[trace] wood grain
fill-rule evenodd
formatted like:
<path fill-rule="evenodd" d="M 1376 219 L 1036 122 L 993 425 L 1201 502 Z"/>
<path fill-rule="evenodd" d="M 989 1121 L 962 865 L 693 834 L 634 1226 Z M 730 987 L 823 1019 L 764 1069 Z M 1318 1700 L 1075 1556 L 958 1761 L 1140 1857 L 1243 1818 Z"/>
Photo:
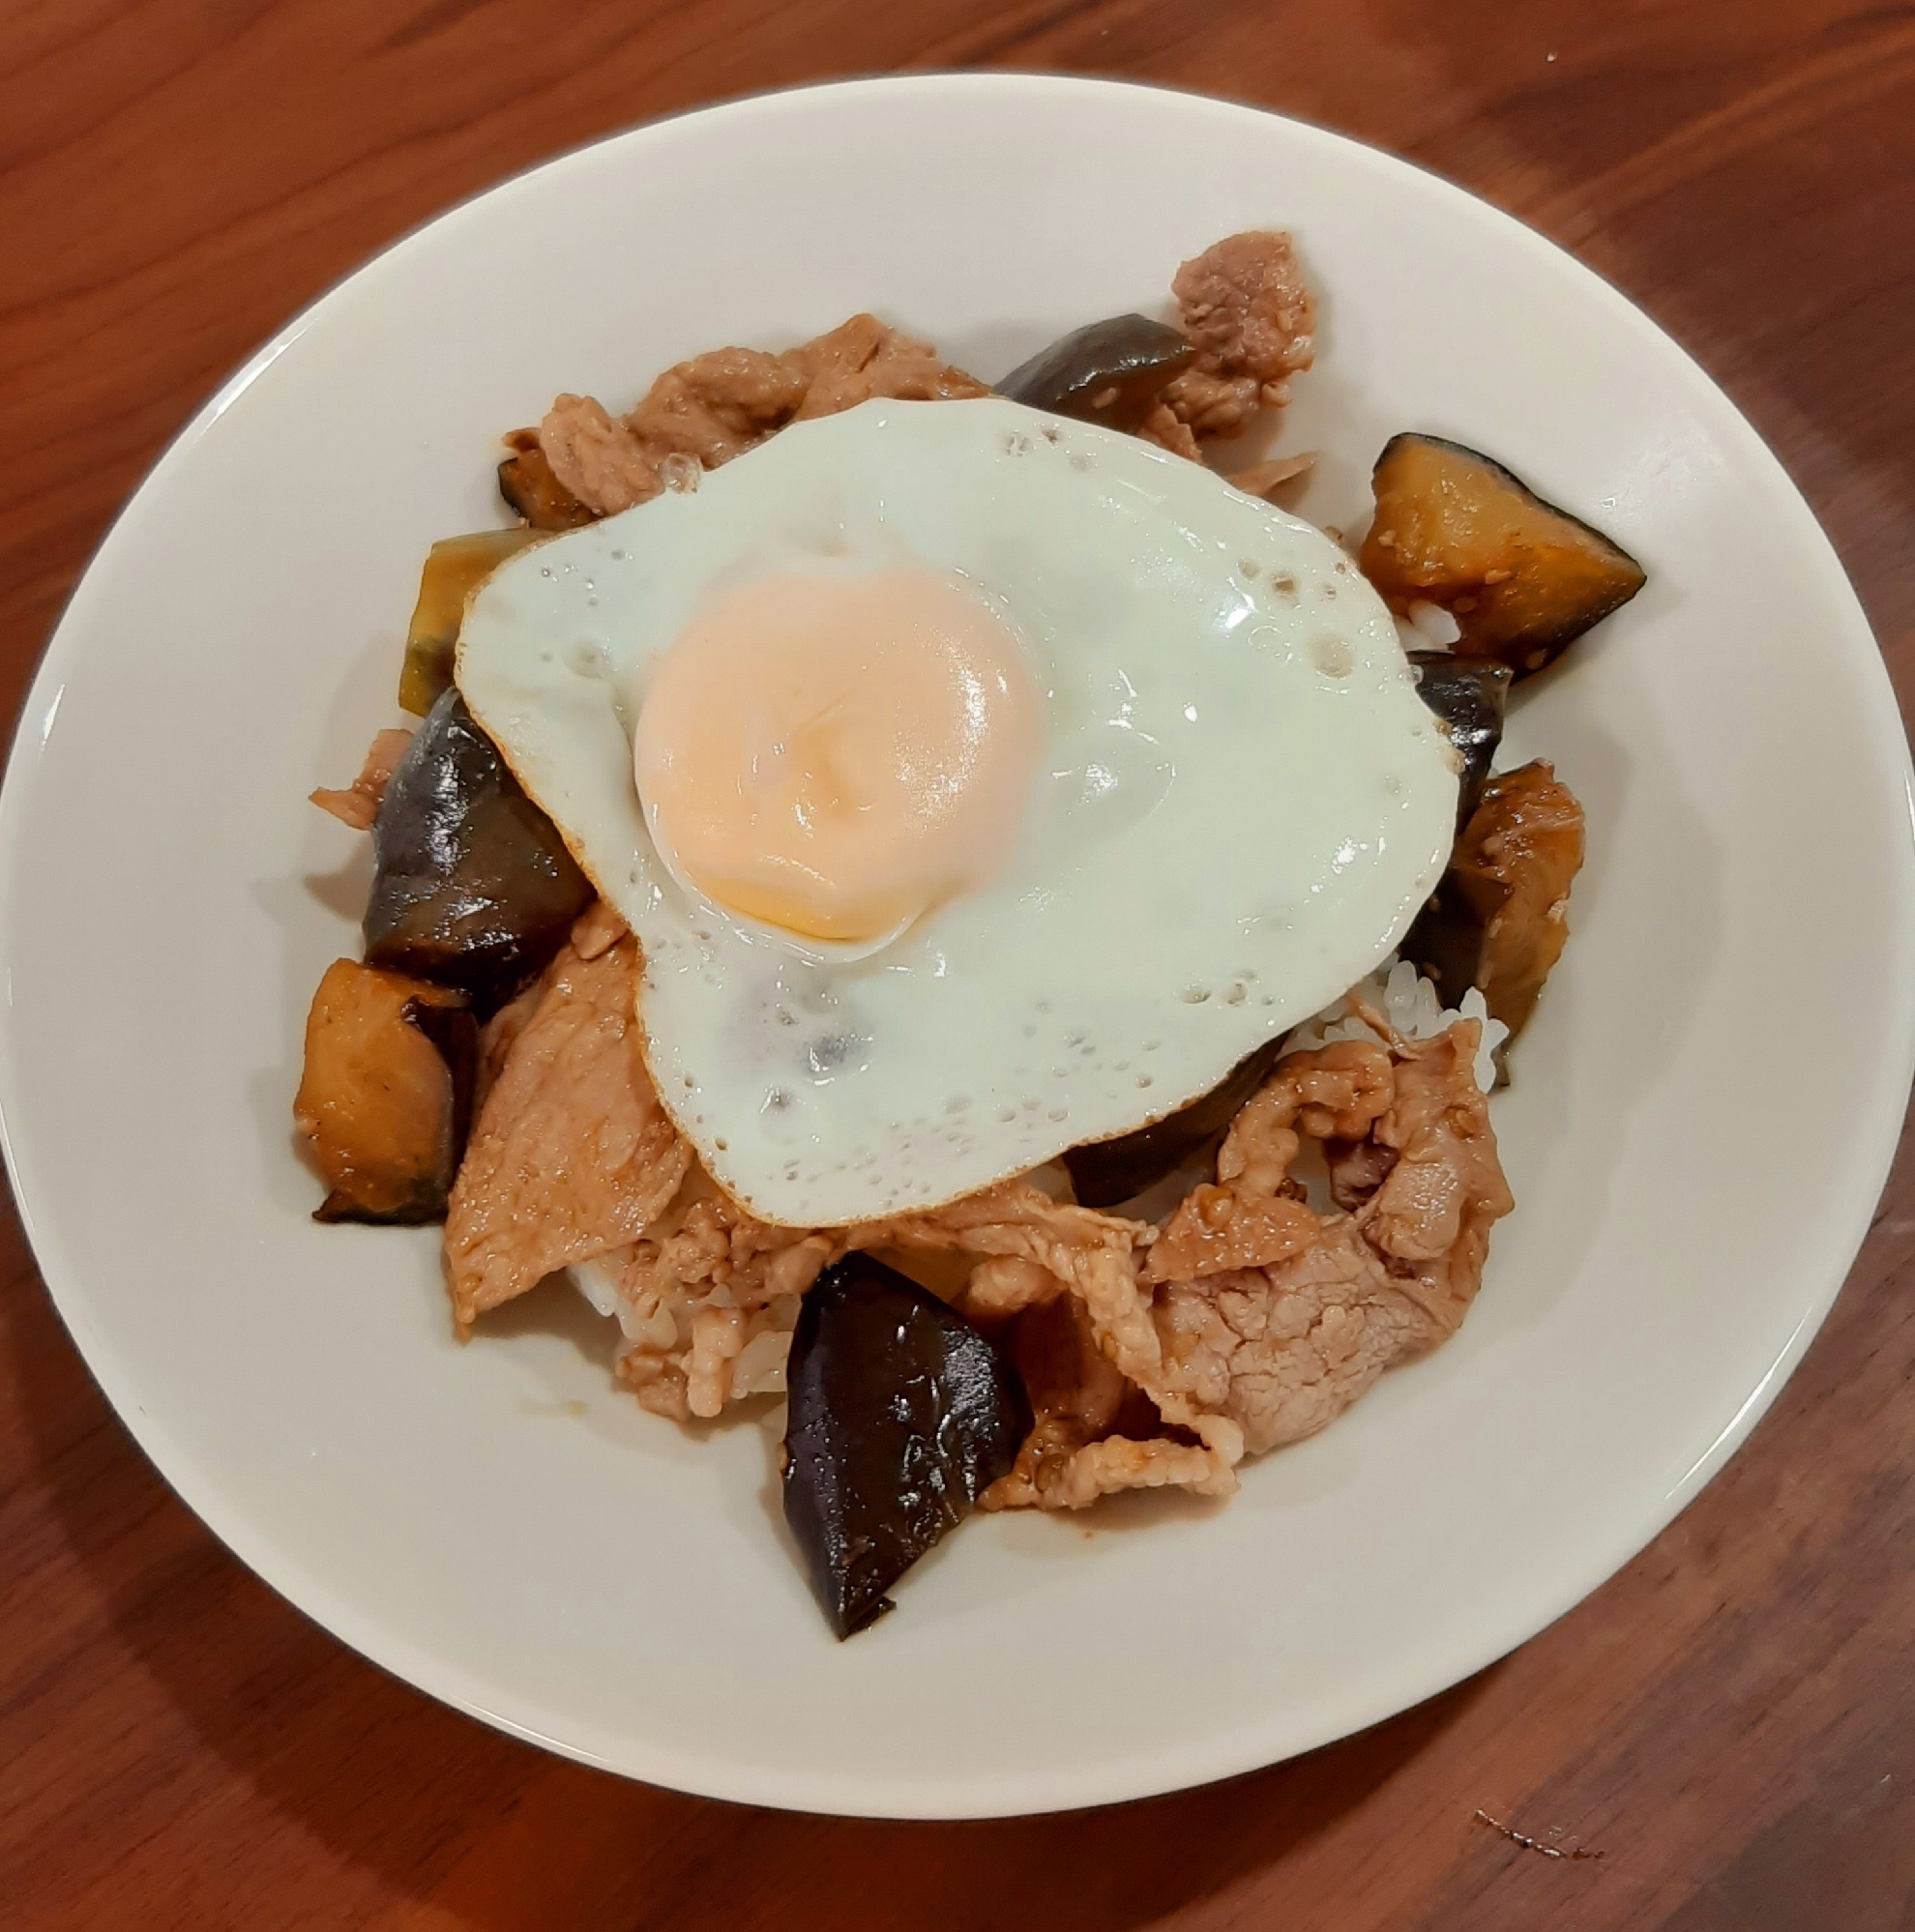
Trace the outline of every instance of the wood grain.
<path fill-rule="evenodd" d="M 246 1574 L 164 1489 L 118 1427 L 60 1330 L 11 1218 L 0 1262 L 0 1917 L 10 1928 L 944 1928 L 1561 1931 L 1893 1932 L 1915 1924 L 1915 1165 L 1902 1158 L 1847 1289 L 1803 1367 L 1730 1469 L 1635 1565 L 1541 1638 L 1475 1680 L 1363 1737 L 1229 1785 L 1120 1810 L 999 1825 L 904 1828 L 754 1813 L 623 1784 L 536 1753 L 434 1707 L 347 1654 Z M 1915 11 L 1867 0 L 1351 0 L 1334 9 L 1288 0 L 13 0 L 0 14 L 0 437 L 26 482 L 0 521 L 0 669 L 10 712 L 82 562 L 147 464 L 226 370 L 294 309 L 394 235 L 503 175 L 613 128 L 730 93 L 864 71 L 989 64 L 1115 73 L 1238 95 L 1349 131 L 1458 178 L 1572 247 L 1689 343 L 1776 447 L 1821 514 L 1870 608 L 1904 703 L 1915 688 Z"/>

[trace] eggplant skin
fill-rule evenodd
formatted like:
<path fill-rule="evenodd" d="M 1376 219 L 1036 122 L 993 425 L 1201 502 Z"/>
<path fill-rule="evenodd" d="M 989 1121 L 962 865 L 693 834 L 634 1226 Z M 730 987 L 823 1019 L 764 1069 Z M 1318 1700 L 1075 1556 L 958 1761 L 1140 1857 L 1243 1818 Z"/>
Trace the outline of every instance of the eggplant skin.
<path fill-rule="evenodd" d="M 1377 511 L 1358 559 L 1364 573 L 1399 618 L 1420 600 L 1447 609 L 1458 626 L 1456 656 L 1495 659 L 1507 664 L 1518 680 L 1552 662 L 1575 639 L 1634 597 L 1647 580 L 1641 566 L 1599 530 L 1541 497 L 1498 461 L 1461 444 L 1408 432 L 1392 438 L 1377 459 L 1371 479 Z"/>
<path fill-rule="evenodd" d="M 548 960 L 594 894 L 552 822 L 530 801 L 454 687 L 437 699 L 392 776 L 372 828 L 374 877 L 364 924 L 368 963 L 459 989 L 484 1009 L 500 1002 Z"/>
<path fill-rule="evenodd" d="M 1428 708 L 1444 723 L 1461 760 L 1458 811 L 1458 831 L 1466 823 L 1479 803 L 1502 736 L 1512 671 L 1498 660 L 1458 657 L 1447 652 L 1409 653 L 1419 693 Z"/>
<path fill-rule="evenodd" d="M 1063 1155 L 1078 1205 L 1100 1210 L 1114 1207 L 1137 1195 L 1222 1136 L 1244 1104 L 1252 1098 L 1276 1061 L 1282 1042 L 1281 1036 L 1239 1062 L 1218 1086 L 1177 1111 L 1144 1127 L 1106 1140 L 1080 1145 Z"/>
<path fill-rule="evenodd" d="M 1445 1007 L 1456 1008 L 1472 985 L 1482 991 L 1489 1015 L 1509 1027 L 1512 1040 L 1527 1021 L 1568 937 L 1568 898 L 1585 848 L 1583 809 L 1547 762 L 1539 760 L 1488 779 L 1480 802 L 1459 834 L 1447 871 L 1401 943 L 1400 953 L 1431 979 Z"/>
<path fill-rule="evenodd" d="M 477 1058 L 477 1025 L 461 995 L 452 990 L 340 958 L 323 976 L 308 1016 L 302 1082 L 294 1104 L 295 1121 L 329 1189 L 314 1219 L 411 1225 L 442 1220 L 469 1129 Z"/>
<path fill-rule="evenodd" d="M 973 1324 L 911 1279 L 867 1255 L 855 1252 L 822 1273 L 802 1303 L 788 1360 L 782 1498 L 786 1522 L 806 1560 L 813 1591 L 836 1635 L 844 1640 L 895 1606 L 887 1594 L 912 1564 L 964 1519 L 987 1485 L 1010 1472 L 1032 1424 L 1031 1407 L 1009 1361 Z"/>
<path fill-rule="evenodd" d="M 996 386 L 1000 395 L 1037 409 L 1127 431 L 1139 429 L 1164 389 L 1194 360 L 1195 347 L 1174 327 L 1133 313 L 1098 321 L 1066 335 L 1010 373 Z"/>
<path fill-rule="evenodd" d="M 550 532 L 579 527 L 599 519 L 598 513 L 574 496 L 559 482 L 542 449 L 535 429 L 512 431 L 504 440 L 513 454 L 498 465 L 499 489 L 504 502 L 535 531 Z"/>
<path fill-rule="evenodd" d="M 503 561 L 541 538 L 541 532 L 521 526 L 459 536 L 433 542 L 422 571 L 420 590 L 409 627 L 398 696 L 399 709 L 423 717 L 453 681 L 456 648 L 467 600 Z"/>

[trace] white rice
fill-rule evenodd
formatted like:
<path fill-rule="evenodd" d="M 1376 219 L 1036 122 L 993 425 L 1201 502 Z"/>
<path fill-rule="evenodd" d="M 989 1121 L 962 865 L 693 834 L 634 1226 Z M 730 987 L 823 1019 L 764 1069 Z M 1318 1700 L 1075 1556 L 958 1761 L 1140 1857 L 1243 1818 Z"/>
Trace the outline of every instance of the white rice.
<path fill-rule="evenodd" d="M 589 1261 L 573 1265 L 569 1271 L 574 1283 L 584 1298 L 602 1317 L 610 1318 L 619 1313 L 619 1301 L 609 1275 L 601 1263 Z"/>
<path fill-rule="evenodd" d="M 786 1389 L 785 1368 L 791 1338 L 791 1332 L 765 1331 L 750 1339 L 731 1363 L 731 1388 L 733 1400 L 753 1394 L 770 1393 L 783 1394 Z"/>
<path fill-rule="evenodd" d="M 618 1319 L 627 1340 L 637 1346 L 665 1350 L 675 1345 L 678 1338 L 677 1326 L 670 1312 L 662 1308 L 646 1319 L 617 1294 L 614 1274 L 602 1260 L 595 1259 L 574 1264 L 566 1271 L 580 1294 L 602 1317 Z"/>
<path fill-rule="evenodd" d="M 1448 652 L 1460 638 L 1460 627 L 1451 612 L 1428 600 L 1420 600 L 1409 604 L 1407 616 L 1397 620 L 1399 635 L 1405 652 L 1439 650 Z"/>
<path fill-rule="evenodd" d="M 1358 1001 L 1377 1011 L 1397 1034 L 1410 1039 L 1435 1039 L 1459 1019 L 1474 1019 L 1480 1026 L 1480 1040 L 1472 1070 L 1480 1090 L 1488 1095 L 1494 1080 L 1494 1053 L 1510 1034 L 1506 1025 L 1489 1017 L 1481 989 L 1471 986 L 1456 1010 L 1445 1010 L 1434 985 L 1410 963 L 1393 956 L 1338 1001 L 1296 1029 L 1284 1039 L 1283 1052 L 1320 1046 L 1335 1040 L 1383 1041 L 1374 1027 L 1351 1010 Z"/>

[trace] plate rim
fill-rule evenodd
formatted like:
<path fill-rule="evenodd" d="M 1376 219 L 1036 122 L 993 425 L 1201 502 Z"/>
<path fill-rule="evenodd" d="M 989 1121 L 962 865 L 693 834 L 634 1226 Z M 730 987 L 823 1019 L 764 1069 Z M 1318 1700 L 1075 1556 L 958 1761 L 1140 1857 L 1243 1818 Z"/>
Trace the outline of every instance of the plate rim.
<path fill-rule="evenodd" d="M 19 1115 L 12 1001 L 0 1010 L 0 1144 L 21 1225 L 51 1301 L 101 1392 L 171 1491 L 242 1564 L 284 1600 L 372 1664 L 443 1704 L 525 1742 L 614 1774 L 721 1800 L 829 1815 L 903 1819 L 978 1819 L 1070 1811 L 1200 1786 L 1287 1760 L 1366 1729 L 1467 1680 L 1559 1620 L 1644 1550 L 1724 1465 L 1763 1416 L 1813 1339 L 1847 1278 L 1895 1159 L 1915 1060 L 1915 987 L 1910 987 L 1877 1065 L 1892 1074 L 1870 1097 L 1868 1144 L 1874 1152 L 1845 1215 L 1824 1217 L 1816 1291 L 1775 1359 L 1706 1451 L 1635 1527 L 1593 1547 L 1555 1591 L 1538 1591 L 1514 1614 L 1486 1620 L 1481 1640 L 1430 1679 L 1428 1669 L 1381 1672 L 1370 1695 L 1299 1741 L 1261 1743 L 1270 1716 L 1194 1741 L 1062 1771 L 922 1778 L 905 1790 L 852 1774 L 797 1772 L 619 1739 L 547 1736 L 464 1670 L 363 1614 L 227 1500 L 138 1396 L 137 1378 L 93 1315 L 86 1287 L 52 1224 L 38 1225 L 36 1163 Z M 1417 161 L 1306 119 L 1223 95 L 1132 80 L 1040 72 L 968 70 L 871 75 L 745 93 L 677 110 L 574 144 L 468 194 L 423 220 L 331 282 L 247 358 L 168 440 L 96 543 L 50 630 L 21 704 L 0 787 L 0 918 L 14 900 L 27 802 L 37 778 L 35 732 L 44 744 L 68 662 L 74 655 L 90 584 L 121 534 L 223 413 L 349 289 L 474 208 L 616 145 L 642 143 L 683 120 L 735 118 L 873 94 L 1159 97 L 1230 117 L 1276 121 L 1357 164 L 1418 174 L 1454 206 L 1563 265 L 1623 326 L 1656 338 L 1714 402 L 1721 429 L 1741 439 L 1738 460 L 1764 472 L 1800 528 L 1825 595 L 1852 618 L 1840 641 L 1879 701 L 1870 710 L 1869 749 L 1887 778 L 1899 779 L 1906 814 L 1895 895 L 1904 931 L 1915 925 L 1915 773 L 1892 681 L 1868 617 L 1831 541 L 1783 465 L 1733 400 L 1676 337 L 1588 264 L 1505 209 Z"/>

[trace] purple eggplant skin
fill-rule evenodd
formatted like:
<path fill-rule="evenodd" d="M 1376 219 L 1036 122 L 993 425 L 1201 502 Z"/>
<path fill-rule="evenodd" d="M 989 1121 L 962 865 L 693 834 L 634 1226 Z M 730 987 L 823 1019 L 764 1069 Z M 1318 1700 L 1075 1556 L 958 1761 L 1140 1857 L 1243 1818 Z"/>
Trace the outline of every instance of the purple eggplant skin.
<path fill-rule="evenodd" d="M 788 1359 L 782 1498 L 786 1521 L 807 1564 L 814 1595 L 840 1641 L 895 1607 L 887 1594 L 913 1563 L 965 1518 L 985 1489 L 1011 1470 L 1033 1422 L 1028 1399 L 1006 1357 L 969 1321 L 903 1274 L 863 1253 L 853 1253 L 823 1272 L 803 1301 Z"/>
<path fill-rule="evenodd" d="M 1174 327 L 1133 313 L 1093 323 L 1065 336 L 1015 369 L 997 385 L 998 394 L 1035 408 L 1126 431 L 1138 429 L 1165 388 L 1194 359 L 1195 347 Z"/>
<path fill-rule="evenodd" d="M 553 825 L 522 789 L 454 687 L 438 697 L 393 774 L 372 827 L 374 879 L 364 922 L 367 963 L 458 988 L 469 996 L 482 1017 L 549 960 L 595 893 Z"/>
<path fill-rule="evenodd" d="M 455 1178 L 469 1136 L 474 1107 L 478 1064 L 478 1027 L 470 1009 L 438 1006 L 417 999 L 406 1002 L 400 1016 L 427 1038 L 445 1062 L 451 1081 L 451 1102 L 449 1125 L 452 1174 Z"/>
<path fill-rule="evenodd" d="M 1409 659 L 1423 702 L 1445 725 L 1461 760 L 1457 823 L 1459 832 L 1479 805 L 1502 733 L 1513 673 L 1507 665 L 1493 659 L 1458 657 L 1445 651 L 1410 652 Z"/>

